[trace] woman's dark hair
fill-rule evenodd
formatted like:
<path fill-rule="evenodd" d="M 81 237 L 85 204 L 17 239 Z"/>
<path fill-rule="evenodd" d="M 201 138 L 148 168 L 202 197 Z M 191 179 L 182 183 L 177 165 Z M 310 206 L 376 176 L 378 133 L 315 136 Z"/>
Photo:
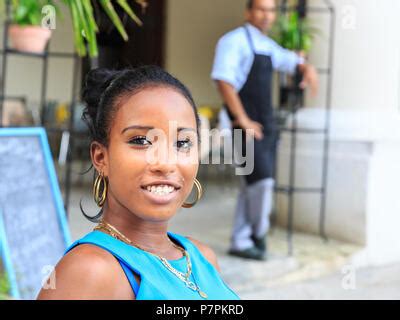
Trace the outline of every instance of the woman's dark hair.
<path fill-rule="evenodd" d="M 193 108 L 196 124 L 198 139 L 200 144 L 200 120 L 194 100 L 189 90 L 177 79 L 161 68 L 156 66 L 144 66 L 133 69 L 115 70 L 100 68 L 90 71 L 87 75 L 82 94 L 82 99 L 85 104 L 85 109 L 83 110 L 82 119 L 88 126 L 90 134 L 91 142 L 96 141 L 108 147 L 110 130 L 113 118 L 121 104 L 122 100 L 128 98 L 137 93 L 148 88 L 161 87 L 168 87 L 182 94 Z M 102 215 L 102 210 L 95 216 L 88 216 L 83 209 L 81 200 L 80 207 L 83 214 L 89 221 L 98 222 Z"/>
<path fill-rule="evenodd" d="M 87 105 L 83 112 L 82 118 L 89 128 L 91 140 L 99 142 L 106 146 L 108 145 L 108 140 L 112 119 L 120 105 L 121 99 L 128 98 L 142 90 L 152 87 L 168 87 L 175 90 L 184 96 L 193 108 L 197 129 L 198 138 L 200 143 L 200 136 L 199 131 L 200 125 L 200 121 L 196 106 L 190 91 L 177 79 L 161 68 L 156 66 L 144 66 L 133 69 L 115 70 L 101 68 L 92 70 L 87 74 L 82 96 L 83 101 Z"/>

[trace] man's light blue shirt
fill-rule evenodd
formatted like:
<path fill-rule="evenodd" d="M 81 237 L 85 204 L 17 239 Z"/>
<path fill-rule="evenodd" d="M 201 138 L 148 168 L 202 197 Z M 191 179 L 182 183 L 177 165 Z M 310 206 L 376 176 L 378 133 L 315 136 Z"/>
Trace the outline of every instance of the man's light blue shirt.
<path fill-rule="evenodd" d="M 213 68 L 211 76 L 212 80 L 221 80 L 233 85 L 238 92 L 244 85 L 250 72 L 254 59 L 254 53 L 251 45 L 247 37 L 245 29 L 242 26 L 227 33 L 219 40 L 217 44 Z M 285 49 L 280 46 L 273 40 L 264 34 L 258 29 L 249 23 L 244 24 L 249 30 L 256 54 L 266 55 L 271 57 L 272 63 L 274 69 L 286 73 L 293 74 L 298 64 L 304 63 L 304 59 L 292 51 Z"/>

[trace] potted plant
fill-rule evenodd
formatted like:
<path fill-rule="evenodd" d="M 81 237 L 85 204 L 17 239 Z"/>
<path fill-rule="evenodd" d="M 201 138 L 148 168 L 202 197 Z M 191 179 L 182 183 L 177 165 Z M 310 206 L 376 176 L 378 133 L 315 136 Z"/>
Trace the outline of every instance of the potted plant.
<path fill-rule="evenodd" d="M 79 56 L 85 56 L 89 53 L 92 58 L 98 56 L 98 50 L 96 34 L 99 30 L 95 18 L 95 9 L 101 10 L 102 13 L 109 17 L 110 21 L 125 41 L 128 41 L 128 35 L 114 5 L 118 5 L 124 13 L 141 26 L 142 23 L 129 4 L 128 0 L 63 0 L 62 2 L 69 8 L 72 20 L 74 35 L 75 48 Z M 40 26 L 44 17 L 42 11 L 46 5 L 52 5 L 55 9 L 56 13 L 59 14 L 59 8 L 53 0 L 6 0 L 9 1 L 11 12 L 11 24 L 9 27 L 9 35 L 12 47 L 17 50 L 39 53 L 43 52 L 51 36 L 51 29 Z M 134 0 L 144 8 L 147 6 L 147 0 Z M 5 4 L 4 0 L 1 0 L 0 5 L 4 11 Z"/>
<path fill-rule="evenodd" d="M 42 27 L 41 25 L 43 17 L 42 12 L 42 8 L 47 5 L 54 5 L 53 1 L 47 0 L 13 0 L 10 2 L 11 8 L 11 24 L 8 30 L 12 48 L 21 51 L 25 51 L 37 53 L 43 53 L 48 42 L 51 36 L 51 29 Z"/>
<path fill-rule="evenodd" d="M 317 30 L 311 26 L 306 18 L 300 18 L 299 13 L 294 11 L 281 15 L 272 29 L 271 36 L 275 41 L 283 47 L 290 50 L 295 51 L 305 58 L 311 49 L 314 36 L 317 32 Z M 303 90 L 298 86 L 302 80 L 302 74 L 297 70 L 293 77 L 281 76 L 280 91 L 280 105 L 283 107 L 287 107 L 302 104 L 303 98 Z"/>

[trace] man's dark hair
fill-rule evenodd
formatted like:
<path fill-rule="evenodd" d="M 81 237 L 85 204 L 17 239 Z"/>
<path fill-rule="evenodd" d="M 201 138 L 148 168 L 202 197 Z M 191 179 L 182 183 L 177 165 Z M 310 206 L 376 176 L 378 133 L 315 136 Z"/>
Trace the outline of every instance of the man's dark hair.
<path fill-rule="evenodd" d="M 254 1 L 255 0 L 248 0 L 247 3 L 247 9 L 251 9 L 253 7 Z"/>

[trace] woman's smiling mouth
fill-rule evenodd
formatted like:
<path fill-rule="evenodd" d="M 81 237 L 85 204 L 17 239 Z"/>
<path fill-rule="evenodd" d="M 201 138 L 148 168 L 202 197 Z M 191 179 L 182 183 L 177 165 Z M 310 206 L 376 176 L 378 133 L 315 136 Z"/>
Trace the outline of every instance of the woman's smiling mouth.
<path fill-rule="evenodd" d="M 163 182 L 154 182 L 145 186 L 142 186 L 141 189 L 143 190 L 146 197 L 151 202 L 155 204 L 167 204 L 171 202 L 177 197 L 178 191 L 181 188 L 178 184 L 169 182 Z"/>

